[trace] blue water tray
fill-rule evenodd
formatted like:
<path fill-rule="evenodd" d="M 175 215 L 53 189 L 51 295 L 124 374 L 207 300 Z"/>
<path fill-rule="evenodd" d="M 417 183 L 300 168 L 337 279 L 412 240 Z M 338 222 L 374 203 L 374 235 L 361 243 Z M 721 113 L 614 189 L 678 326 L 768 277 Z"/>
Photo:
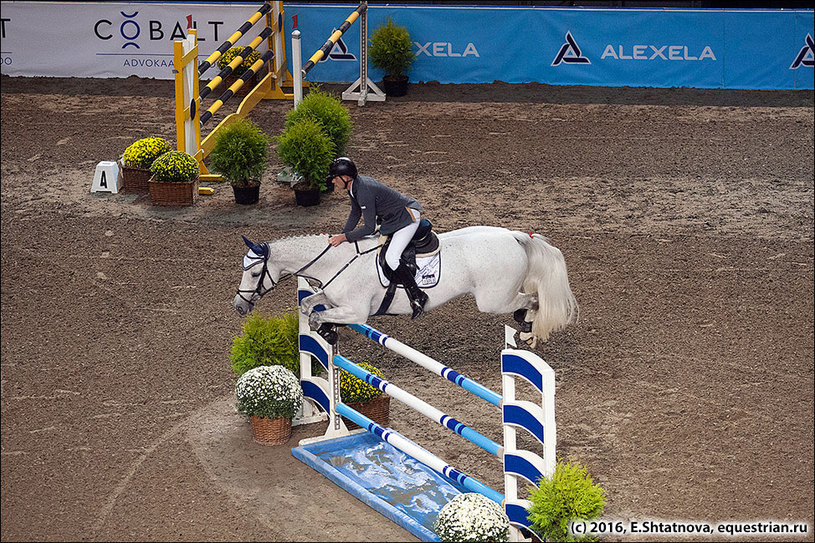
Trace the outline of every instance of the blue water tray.
<path fill-rule="evenodd" d="M 343 437 L 310 443 L 292 449 L 292 455 L 322 474 L 339 486 L 386 517 L 404 528 L 423 541 L 440 541 L 433 531 L 433 525 L 442 507 L 454 497 L 467 491 L 367 431 Z"/>

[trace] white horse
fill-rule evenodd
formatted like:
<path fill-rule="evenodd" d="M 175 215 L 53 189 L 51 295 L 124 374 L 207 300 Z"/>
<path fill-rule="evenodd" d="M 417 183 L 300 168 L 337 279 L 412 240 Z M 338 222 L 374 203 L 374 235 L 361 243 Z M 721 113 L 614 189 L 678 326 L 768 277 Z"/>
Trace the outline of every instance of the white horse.
<path fill-rule="evenodd" d="M 514 312 L 514 318 L 525 327 L 521 337 L 534 345 L 538 340 L 546 341 L 552 331 L 561 330 L 576 318 L 578 306 L 570 288 L 564 259 L 560 250 L 548 243 L 544 236 L 488 226 L 475 226 L 439 234 L 441 267 L 438 284 L 425 290 L 429 297 L 425 309 L 430 310 L 464 294 L 473 294 L 479 311 L 500 314 Z M 312 235 L 287 238 L 256 245 L 243 237 L 250 250 L 243 259 L 243 274 L 233 305 L 240 315 L 246 315 L 254 308 L 254 304 L 283 278 L 290 276 L 304 276 L 320 289 L 300 302 L 301 311 L 308 316 L 311 327 L 327 333 L 331 325 L 365 323 L 369 316 L 376 314 L 386 294 L 386 289 L 380 282 L 376 266 L 378 237 L 366 238 L 357 243 L 345 243 L 333 248 L 329 245 L 327 235 Z M 411 314 L 412 310 L 405 291 L 399 288 L 386 314 Z"/>

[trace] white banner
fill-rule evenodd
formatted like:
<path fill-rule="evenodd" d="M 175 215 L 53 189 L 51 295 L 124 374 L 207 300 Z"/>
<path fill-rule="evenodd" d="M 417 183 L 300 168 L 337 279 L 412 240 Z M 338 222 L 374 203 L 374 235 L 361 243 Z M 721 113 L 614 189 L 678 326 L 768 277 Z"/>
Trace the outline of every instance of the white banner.
<path fill-rule="evenodd" d="M 0 73 L 11 76 L 36 76 L 102 78 L 123 78 L 131 76 L 160 79 L 173 79 L 173 41 L 185 39 L 189 21 L 198 32 L 200 60 L 205 59 L 262 6 L 263 2 L 214 4 L 183 2 L 169 3 L 137 2 L 28 2 L 2 1 L 1 18 Z M 236 45 L 247 45 L 265 26 L 265 18 L 261 18 Z M 263 53 L 266 49 L 265 42 L 258 49 Z"/>

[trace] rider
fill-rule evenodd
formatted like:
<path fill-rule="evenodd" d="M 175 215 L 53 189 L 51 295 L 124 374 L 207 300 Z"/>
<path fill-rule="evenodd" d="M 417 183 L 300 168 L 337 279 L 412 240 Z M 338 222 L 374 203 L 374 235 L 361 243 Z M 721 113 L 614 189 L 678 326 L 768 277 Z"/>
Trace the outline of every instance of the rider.
<path fill-rule="evenodd" d="M 391 235 L 391 241 L 385 255 L 385 261 L 396 277 L 406 288 L 412 310 L 412 320 L 421 315 L 429 296 L 419 288 L 411 271 L 399 261 L 402 253 L 413 237 L 419 225 L 421 205 L 413 198 L 402 194 L 371 177 L 358 175 L 357 167 L 349 157 L 338 157 L 331 163 L 327 180 L 333 183 L 335 187 L 347 190 L 351 201 L 351 210 L 342 234 L 329 237 L 329 243 L 335 247 L 345 241 L 354 242 L 365 236 L 373 234 L 378 220 L 381 221 L 380 234 Z M 361 216 L 365 224 L 360 228 L 355 230 Z"/>

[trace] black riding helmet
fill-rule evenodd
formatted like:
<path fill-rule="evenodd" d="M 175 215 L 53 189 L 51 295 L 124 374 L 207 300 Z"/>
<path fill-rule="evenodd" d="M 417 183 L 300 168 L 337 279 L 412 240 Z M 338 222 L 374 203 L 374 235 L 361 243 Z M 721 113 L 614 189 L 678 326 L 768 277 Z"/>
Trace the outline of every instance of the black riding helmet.
<path fill-rule="evenodd" d="M 347 157 L 338 157 L 331 162 L 328 175 L 326 179 L 326 183 L 330 183 L 334 177 L 345 175 L 349 176 L 353 179 L 356 179 L 358 175 L 357 169 L 353 161 Z"/>

